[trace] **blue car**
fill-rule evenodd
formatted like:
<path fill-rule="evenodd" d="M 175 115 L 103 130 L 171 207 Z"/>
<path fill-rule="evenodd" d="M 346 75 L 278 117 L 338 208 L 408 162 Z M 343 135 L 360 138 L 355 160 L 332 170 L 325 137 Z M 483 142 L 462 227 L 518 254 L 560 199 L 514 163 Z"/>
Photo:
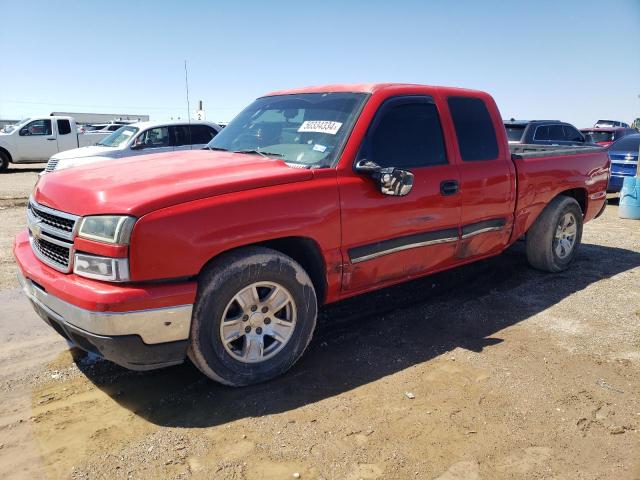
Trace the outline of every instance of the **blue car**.
<path fill-rule="evenodd" d="M 640 134 L 633 134 L 624 137 L 612 144 L 608 149 L 611 162 L 611 175 L 607 191 L 612 193 L 621 191 L 624 176 L 636 176 L 638 168 L 638 161 L 640 146 Z"/>

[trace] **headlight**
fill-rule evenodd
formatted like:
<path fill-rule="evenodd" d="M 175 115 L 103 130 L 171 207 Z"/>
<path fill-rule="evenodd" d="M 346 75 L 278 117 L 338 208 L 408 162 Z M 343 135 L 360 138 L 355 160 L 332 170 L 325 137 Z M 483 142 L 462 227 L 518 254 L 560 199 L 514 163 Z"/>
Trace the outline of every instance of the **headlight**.
<path fill-rule="evenodd" d="M 118 282 L 124 282 L 129 280 L 129 268 L 128 259 L 124 258 L 117 258 L 101 257 L 92 255 L 77 253 L 74 260 L 74 273 L 81 276 L 98 280 Z"/>
<path fill-rule="evenodd" d="M 103 216 L 89 216 L 83 218 L 79 230 L 78 236 L 85 238 L 116 244 L 128 244 L 130 239 L 131 232 L 136 219 L 128 216 L 113 216 L 105 215 Z"/>

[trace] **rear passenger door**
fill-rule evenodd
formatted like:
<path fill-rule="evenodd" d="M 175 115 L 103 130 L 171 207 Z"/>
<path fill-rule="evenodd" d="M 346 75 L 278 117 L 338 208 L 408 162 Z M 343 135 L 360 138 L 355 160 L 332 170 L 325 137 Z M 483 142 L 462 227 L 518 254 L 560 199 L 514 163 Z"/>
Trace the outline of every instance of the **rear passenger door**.
<path fill-rule="evenodd" d="M 175 150 L 201 149 L 213 139 L 218 132 L 211 127 L 206 125 L 178 125 L 170 127 L 170 133 L 172 140 L 172 144 Z"/>
<path fill-rule="evenodd" d="M 447 102 L 454 127 L 458 148 L 461 181 L 460 188 L 462 206 L 461 219 L 461 238 L 456 254 L 459 260 L 478 257 L 500 252 L 509 241 L 513 223 L 516 190 L 515 169 L 508 150 L 504 130 L 501 123 L 494 120 L 501 117 L 491 97 L 457 96 L 448 96 Z"/>

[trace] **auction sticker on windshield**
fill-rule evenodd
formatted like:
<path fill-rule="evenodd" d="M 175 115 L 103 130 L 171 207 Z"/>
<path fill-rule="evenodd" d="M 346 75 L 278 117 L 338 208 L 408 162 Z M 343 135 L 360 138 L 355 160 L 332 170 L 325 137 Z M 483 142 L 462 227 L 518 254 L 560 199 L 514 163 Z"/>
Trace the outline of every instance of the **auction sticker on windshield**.
<path fill-rule="evenodd" d="M 336 134 L 342 125 L 342 122 L 328 121 L 305 121 L 299 126 L 298 132 L 306 132 L 327 133 L 332 135 Z"/>

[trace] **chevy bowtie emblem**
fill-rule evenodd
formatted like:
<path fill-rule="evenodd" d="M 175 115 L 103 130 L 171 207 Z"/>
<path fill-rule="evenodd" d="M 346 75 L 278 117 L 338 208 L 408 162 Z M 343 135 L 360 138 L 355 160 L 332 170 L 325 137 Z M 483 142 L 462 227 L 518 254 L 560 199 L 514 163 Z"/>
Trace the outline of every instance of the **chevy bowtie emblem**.
<path fill-rule="evenodd" d="M 29 227 L 34 237 L 40 239 L 42 230 L 41 227 L 41 222 L 38 221 L 33 223 L 29 225 Z"/>

